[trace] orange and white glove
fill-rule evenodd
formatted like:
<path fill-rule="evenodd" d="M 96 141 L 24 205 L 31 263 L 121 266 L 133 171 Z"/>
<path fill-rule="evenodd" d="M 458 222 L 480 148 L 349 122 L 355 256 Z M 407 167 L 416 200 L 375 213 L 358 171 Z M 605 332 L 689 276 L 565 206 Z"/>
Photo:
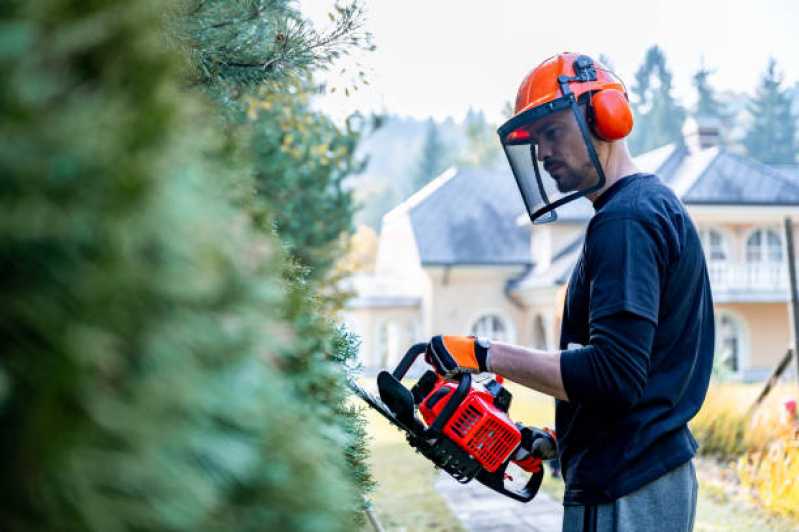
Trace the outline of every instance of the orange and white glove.
<path fill-rule="evenodd" d="M 488 339 L 471 336 L 439 336 L 433 337 L 427 347 L 426 356 L 427 362 L 433 366 L 437 373 L 448 377 L 462 373 L 477 373 L 489 371 L 486 364 L 490 343 Z"/>

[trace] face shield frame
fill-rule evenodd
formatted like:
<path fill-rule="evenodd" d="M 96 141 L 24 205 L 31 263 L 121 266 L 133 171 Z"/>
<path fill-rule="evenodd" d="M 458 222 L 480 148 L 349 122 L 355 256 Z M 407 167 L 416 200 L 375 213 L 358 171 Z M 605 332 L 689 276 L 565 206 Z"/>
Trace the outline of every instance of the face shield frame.
<path fill-rule="evenodd" d="M 560 76 L 558 80 L 563 96 L 525 111 L 511 118 L 497 130 L 502 146 L 510 165 L 528 214 L 533 224 L 553 223 L 558 219 L 555 209 L 567 203 L 602 189 L 607 181 L 593 142 L 588 124 L 575 96 L 568 86 L 568 82 L 579 79 Z M 547 196 L 546 188 L 537 163 L 536 147 L 530 140 L 529 134 L 523 128 L 551 114 L 566 109 L 570 109 L 581 133 L 589 158 L 595 168 L 598 178 L 596 183 L 582 190 L 577 191 L 551 202 Z M 525 176 L 518 174 L 507 146 L 529 144 L 533 167 L 536 181 L 534 185 L 543 201 L 543 206 L 536 207 L 537 202 L 526 194 Z"/>

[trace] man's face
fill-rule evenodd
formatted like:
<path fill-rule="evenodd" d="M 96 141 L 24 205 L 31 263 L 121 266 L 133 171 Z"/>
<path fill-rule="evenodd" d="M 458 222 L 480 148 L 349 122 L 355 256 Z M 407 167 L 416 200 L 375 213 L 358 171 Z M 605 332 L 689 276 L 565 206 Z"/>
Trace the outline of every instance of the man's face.
<path fill-rule="evenodd" d="M 558 189 L 561 193 L 586 189 L 598 181 L 597 172 L 589 157 L 587 148 L 576 120 L 571 110 L 562 110 L 540 119 L 530 126 L 529 130 L 536 147 L 537 158 L 543 165 L 548 174 L 555 180 Z"/>

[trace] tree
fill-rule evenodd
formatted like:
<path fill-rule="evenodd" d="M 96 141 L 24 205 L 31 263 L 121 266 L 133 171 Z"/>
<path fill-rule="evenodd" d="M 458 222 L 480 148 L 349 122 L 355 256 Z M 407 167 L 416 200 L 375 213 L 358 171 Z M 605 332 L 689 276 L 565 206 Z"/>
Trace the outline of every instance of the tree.
<path fill-rule="evenodd" d="M 286 257 L 281 275 L 287 283 L 286 296 L 277 309 L 279 317 L 292 324 L 293 340 L 279 349 L 281 376 L 329 437 L 328 446 L 349 461 L 345 473 L 362 495 L 372 486 L 365 463 L 364 416 L 346 405 L 349 394 L 344 385 L 345 362 L 356 356 L 355 343 L 332 322 L 332 312 L 346 296 L 335 289 L 337 279 L 329 274 L 334 263 L 345 251 L 346 236 L 352 232 L 353 200 L 343 182 L 363 166 L 353 156 L 360 135 L 354 116 L 342 130 L 323 114 L 311 109 L 314 70 L 328 68 L 352 47 L 372 48 L 370 35 L 362 30 L 364 15 L 358 3 L 338 4 L 330 14 L 332 27 L 321 33 L 306 21 L 290 0 L 207 1 L 193 0 L 171 18 L 172 35 L 188 57 L 185 75 L 189 86 L 210 96 L 217 106 L 231 150 L 246 168 L 232 185 L 232 198 L 264 233 L 280 237 Z M 319 464 L 335 470 L 335 461 Z"/>
<path fill-rule="evenodd" d="M 271 214 L 275 229 L 285 244 L 288 252 L 300 267 L 305 269 L 308 280 L 324 284 L 336 260 L 344 254 L 346 241 L 343 236 L 352 234 L 355 205 L 351 190 L 345 186 L 345 180 L 362 170 L 364 162 L 355 159 L 355 152 L 360 136 L 352 119 L 341 129 L 326 116 L 310 109 L 310 94 L 302 83 L 290 90 L 269 89 L 262 92 L 258 100 L 260 107 L 251 124 L 253 131 L 251 143 L 254 162 L 256 192 Z"/>
<path fill-rule="evenodd" d="M 427 121 L 427 130 L 424 138 L 416 172 L 413 183 L 413 190 L 415 191 L 420 189 L 446 168 L 446 149 L 440 137 L 437 126 L 432 118 Z"/>
<path fill-rule="evenodd" d="M 778 72 L 776 61 L 771 58 L 754 97 L 750 99 L 747 109 L 752 118 L 752 122 L 745 135 L 743 142 L 748 155 L 767 164 L 795 164 L 799 145 L 796 136 L 796 118 L 792 113 L 789 91 L 781 87 L 783 79 L 782 74 Z"/>
<path fill-rule="evenodd" d="M 682 127 L 686 113 L 672 95 L 672 75 L 667 67 L 665 55 L 656 44 L 647 50 L 644 62 L 637 71 L 632 89 L 635 124 L 629 143 L 631 152 L 636 155 L 669 143 L 682 142 Z"/>
<path fill-rule="evenodd" d="M 4 530 L 189 531 L 234 530 L 352 530 L 352 509 L 359 499 L 353 478 L 364 475 L 358 419 L 347 413 L 339 362 L 352 355 L 353 343 L 345 337 L 331 335 L 331 357 L 313 365 L 336 382 L 324 391 L 332 415 L 324 427 L 307 415 L 320 411 L 315 395 L 299 395 L 283 365 L 296 323 L 282 319 L 278 310 L 288 307 L 278 242 L 232 199 L 229 185 L 236 182 L 247 162 L 204 99 L 179 89 L 182 79 L 172 51 L 164 48 L 158 1 L 99 0 L 92 2 L 9 2 L 0 9 L 3 75 L 0 79 L 0 131 L 4 140 L 0 149 L 0 345 L 4 346 L 0 364 L 0 521 Z"/>
<path fill-rule="evenodd" d="M 708 81 L 709 76 L 714 73 L 703 65 L 693 76 L 694 85 L 697 91 L 698 99 L 695 114 L 698 118 L 703 117 L 713 118 L 721 121 L 727 118 L 723 105 L 716 97 L 715 91 Z"/>
<path fill-rule="evenodd" d="M 500 152 L 500 148 L 495 131 L 494 127 L 486 121 L 483 111 L 475 111 L 470 108 L 467 112 L 464 122 L 464 128 L 467 140 L 465 150 L 461 155 L 459 159 L 460 165 L 473 167 L 486 166 L 490 165 L 497 161 Z"/>

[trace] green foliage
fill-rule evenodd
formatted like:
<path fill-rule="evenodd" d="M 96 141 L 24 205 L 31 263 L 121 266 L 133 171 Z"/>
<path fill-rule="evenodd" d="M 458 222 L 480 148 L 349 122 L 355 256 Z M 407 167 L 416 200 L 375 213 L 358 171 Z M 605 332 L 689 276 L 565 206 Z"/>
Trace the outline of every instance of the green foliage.
<path fill-rule="evenodd" d="M 444 160 L 446 147 L 443 143 L 438 131 L 439 130 L 435 122 L 432 118 L 427 121 L 427 128 L 423 142 L 414 183 L 414 190 L 420 189 L 443 170 L 446 165 Z"/>
<path fill-rule="evenodd" d="M 0 29 L 0 106 L 2 110 L 0 156 L 1 325 L 0 466 L 0 520 L 3 530 L 194 530 L 350 530 L 357 497 L 344 471 L 358 446 L 345 432 L 319 425 L 307 415 L 315 400 L 297 395 L 278 368 L 292 341 L 293 324 L 281 319 L 276 310 L 286 303 L 275 242 L 229 201 L 231 175 L 243 165 L 231 138 L 219 138 L 212 110 L 177 90 L 177 72 L 161 40 L 158 2 L 91 1 L 5 4 Z"/>
<path fill-rule="evenodd" d="M 656 44 L 647 50 L 644 62 L 635 74 L 635 83 L 632 88 L 635 125 L 629 140 L 629 146 L 632 154 L 636 155 L 669 143 L 682 142 L 682 127 L 686 113 L 672 95 L 672 75 L 667 66 L 665 55 Z"/>
<path fill-rule="evenodd" d="M 340 303 L 341 297 L 335 291 L 331 270 L 351 232 L 354 203 L 343 181 L 361 167 L 353 155 L 360 135 L 351 121 L 342 129 L 311 107 L 313 71 L 331 66 L 334 60 L 354 47 L 371 48 L 371 36 L 362 31 L 363 15 L 358 3 L 336 6 L 330 15 L 331 29 L 321 33 L 313 28 L 289 0 L 209 1 L 193 0 L 169 17 L 173 38 L 190 58 L 185 76 L 190 86 L 210 95 L 225 123 L 225 129 L 234 152 L 246 163 L 247 174 L 234 183 L 234 199 L 265 234 L 277 234 L 287 259 L 280 272 L 287 283 L 287 296 L 275 309 L 291 326 L 291 340 L 280 353 L 280 373 L 310 416 L 307 422 L 324 431 L 329 449 L 348 467 L 336 469 L 336 459 L 318 463 L 320 468 L 329 468 L 331 477 L 342 474 L 364 495 L 371 486 L 364 458 L 362 417 L 345 406 L 350 395 L 345 386 L 343 360 L 353 357 L 352 347 L 337 341 L 338 333 L 329 316 L 331 307 Z M 360 507 L 360 499 L 352 499 L 345 509 L 351 512 Z"/>
<path fill-rule="evenodd" d="M 237 99 L 247 90 L 255 89 L 268 81 L 283 82 L 296 75 L 300 76 L 312 70 L 329 67 L 337 58 L 348 54 L 352 47 L 373 48 L 371 35 L 363 30 L 364 13 L 358 2 L 336 4 L 330 14 L 331 27 L 328 31 L 318 32 L 288 0 L 231 0 L 223 1 L 187 0 L 171 15 L 171 36 L 184 47 L 188 60 L 187 75 L 191 83 L 217 89 L 228 88 L 227 96 Z"/>
<path fill-rule="evenodd" d="M 352 221 L 355 207 L 351 191 L 345 188 L 345 179 L 361 170 L 362 164 L 353 157 L 360 136 L 350 120 L 342 130 L 326 116 L 309 108 L 309 92 L 301 85 L 295 85 L 289 91 L 265 90 L 252 105 L 256 116 L 252 124 L 253 130 L 252 145 L 257 193 L 272 213 L 276 230 L 293 259 L 306 270 L 310 281 L 325 281 L 334 263 L 344 253 L 342 236 L 354 232 Z"/>
<path fill-rule="evenodd" d="M 465 118 L 464 125 L 467 139 L 467 143 L 464 152 L 460 157 L 460 164 L 467 167 L 482 167 L 489 166 L 497 161 L 501 152 L 495 131 L 495 127 L 487 122 L 483 111 L 476 111 L 469 109 Z"/>
<path fill-rule="evenodd" d="M 776 61 L 771 58 L 754 97 L 750 100 L 748 111 L 752 117 L 752 122 L 745 135 L 743 142 L 748 155 L 767 164 L 795 164 L 799 145 L 796 123 L 797 119 L 792 113 L 789 91 L 781 87 L 783 79 L 777 68 Z"/>
<path fill-rule="evenodd" d="M 694 114 L 698 118 L 708 118 L 716 120 L 722 123 L 726 123 L 730 121 L 730 116 L 726 111 L 723 104 L 717 99 L 715 91 L 709 82 L 709 78 L 714 72 L 702 66 L 694 75 L 693 78 L 694 85 L 697 91 L 698 98 L 696 110 Z"/>
<path fill-rule="evenodd" d="M 447 167 L 447 148 L 440 137 L 436 123 L 430 118 L 427 124 L 427 129 L 422 146 L 422 151 L 419 159 L 413 186 L 414 191 L 421 188 Z"/>

